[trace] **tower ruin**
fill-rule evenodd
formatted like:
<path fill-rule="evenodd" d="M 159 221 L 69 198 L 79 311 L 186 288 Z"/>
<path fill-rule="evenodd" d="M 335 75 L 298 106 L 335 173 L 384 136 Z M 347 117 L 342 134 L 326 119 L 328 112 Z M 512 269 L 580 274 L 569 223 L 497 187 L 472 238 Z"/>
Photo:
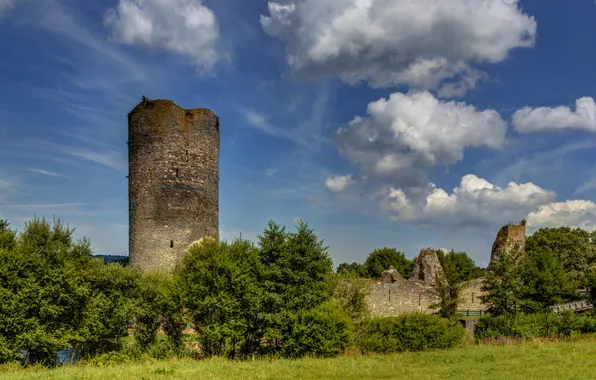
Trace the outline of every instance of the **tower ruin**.
<path fill-rule="evenodd" d="M 498 257 L 504 253 L 513 251 L 514 249 L 518 249 L 521 253 L 525 252 L 526 232 L 526 226 L 524 222 L 517 224 L 509 224 L 505 225 L 499 230 L 492 246 L 489 266 L 498 259 Z"/>
<path fill-rule="evenodd" d="M 145 98 L 128 114 L 129 130 L 129 241 L 130 265 L 145 271 L 171 271 L 184 256 L 190 244 L 206 236 L 218 238 L 219 212 L 219 118 L 208 109 L 183 109 L 170 100 L 149 100 Z"/>

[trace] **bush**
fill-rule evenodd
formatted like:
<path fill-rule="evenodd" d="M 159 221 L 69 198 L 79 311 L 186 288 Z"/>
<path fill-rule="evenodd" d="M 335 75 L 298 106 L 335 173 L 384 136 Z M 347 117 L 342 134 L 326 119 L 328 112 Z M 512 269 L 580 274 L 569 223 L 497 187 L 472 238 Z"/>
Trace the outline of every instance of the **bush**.
<path fill-rule="evenodd" d="M 287 331 L 284 332 L 283 355 L 289 357 L 301 357 L 306 355 L 320 357 L 329 357 L 341 354 L 353 343 L 353 331 L 352 324 L 349 317 L 338 302 L 334 301 L 327 301 L 319 306 L 307 311 L 301 313 L 294 323 L 289 326 Z"/>
<path fill-rule="evenodd" d="M 581 315 L 571 312 L 565 312 L 557 314 L 553 313 L 545 314 L 539 313 L 531 314 L 519 313 L 515 315 L 508 314 L 504 315 L 486 317 L 480 320 L 476 328 L 475 337 L 480 340 L 489 339 L 497 339 L 503 337 L 509 337 L 525 339 L 541 337 L 559 337 L 564 338 L 579 333 L 587 333 L 596 332 L 596 319 L 590 315 Z"/>
<path fill-rule="evenodd" d="M 360 278 L 357 274 L 348 272 L 343 272 L 329 276 L 329 280 L 332 291 L 332 298 L 338 302 L 340 306 L 349 316 L 353 322 L 357 322 L 366 318 L 370 315 L 370 311 L 366 299 L 371 290 L 367 280 Z"/>
<path fill-rule="evenodd" d="M 364 353 L 385 353 L 409 351 L 420 351 L 431 349 L 451 348 L 463 343 L 465 335 L 465 329 L 456 322 L 445 319 L 436 315 L 412 314 L 397 317 L 372 319 L 361 323 L 358 328 L 356 335 L 356 342 L 362 349 Z"/>

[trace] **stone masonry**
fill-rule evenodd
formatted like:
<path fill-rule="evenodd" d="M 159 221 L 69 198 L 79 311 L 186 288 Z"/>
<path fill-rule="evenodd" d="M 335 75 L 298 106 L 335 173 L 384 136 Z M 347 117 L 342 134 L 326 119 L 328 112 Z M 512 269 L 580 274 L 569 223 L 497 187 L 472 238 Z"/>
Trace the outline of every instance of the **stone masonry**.
<path fill-rule="evenodd" d="M 443 269 L 441 265 L 436 251 L 429 248 L 425 249 L 422 249 L 415 261 L 414 266 L 410 280 L 418 280 L 435 287 L 444 276 Z"/>
<path fill-rule="evenodd" d="M 510 252 L 517 247 L 521 252 L 525 252 L 526 230 L 525 222 L 518 225 L 514 224 L 508 224 L 502 227 L 498 232 L 491 251 L 491 258 L 489 266 L 502 254 L 505 252 Z"/>
<path fill-rule="evenodd" d="M 219 212 L 218 190 L 219 182 L 219 119 L 214 113 L 206 109 L 182 109 L 170 100 L 150 100 L 143 98 L 142 102 L 131 111 L 128 118 L 129 128 L 129 237 L 130 265 L 145 271 L 157 270 L 170 272 L 182 258 L 190 244 L 207 236 L 218 238 Z"/>

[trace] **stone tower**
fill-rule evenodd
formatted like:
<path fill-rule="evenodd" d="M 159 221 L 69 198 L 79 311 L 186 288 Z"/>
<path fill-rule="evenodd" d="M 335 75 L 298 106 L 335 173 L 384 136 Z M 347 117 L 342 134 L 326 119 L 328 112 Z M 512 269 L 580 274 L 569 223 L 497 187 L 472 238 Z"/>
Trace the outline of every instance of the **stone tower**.
<path fill-rule="evenodd" d="M 182 109 L 170 100 L 149 100 L 144 98 L 128 115 L 129 131 L 129 241 L 130 265 L 146 271 L 171 271 L 183 257 L 191 243 L 207 236 L 218 237 L 219 213 L 218 188 L 219 182 L 219 118 L 208 109 Z"/>
<path fill-rule="evenodd" d="M 415 261 L 410 280 L 422 281 L 432 286 L 436 286 L 444 277 L 444 272 L 437 254 L 435 250 L 428 248 L 426 249 L 422 249 Z"/>
<path fill-rule="evenodd" d="M 526 226 L 524 222 L 520 224 L 508 224 L 502 227 L 498 232 L 491 251 L 491 258 L 489 266 L 504 252 L 510 252 L 517 247 L 521 252 L 525 252 L 526 232 Z"/>

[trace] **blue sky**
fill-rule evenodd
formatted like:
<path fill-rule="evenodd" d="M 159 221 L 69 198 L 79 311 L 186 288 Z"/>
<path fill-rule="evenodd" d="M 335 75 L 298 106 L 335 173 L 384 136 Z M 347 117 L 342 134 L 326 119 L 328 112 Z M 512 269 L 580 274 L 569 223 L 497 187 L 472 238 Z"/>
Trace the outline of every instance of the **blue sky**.
<path fill-rule="evenodd" d="M 127 114 L 143 97 L 171 99 L 184 108 L 210 108 L 221 118 L 220 227 L 222 238 L 255 237 L 271 218 L 291 228 L 298 217 L 307 221 L 328 244 L 335 263 L 363 260 L 373 248 L 394 246 L 413 258 L 424 247 L 466 250 L 481 266 L 488 261 L 490 248 L 499 225 L 527 218 L 530 230 L 565 225 L 596 229 L 596 107 L 593 99 L 596 86 L 596 6 L 592 0 L 484 0 L 417 0 L 203 0 L 0 0 L 0 215 L 19 229 L 34 216 L 59 217 L 76 227 L 78 236 L 88 235 L 97 253 L 123 254 L 128 250 L 127 153 Z"/>

